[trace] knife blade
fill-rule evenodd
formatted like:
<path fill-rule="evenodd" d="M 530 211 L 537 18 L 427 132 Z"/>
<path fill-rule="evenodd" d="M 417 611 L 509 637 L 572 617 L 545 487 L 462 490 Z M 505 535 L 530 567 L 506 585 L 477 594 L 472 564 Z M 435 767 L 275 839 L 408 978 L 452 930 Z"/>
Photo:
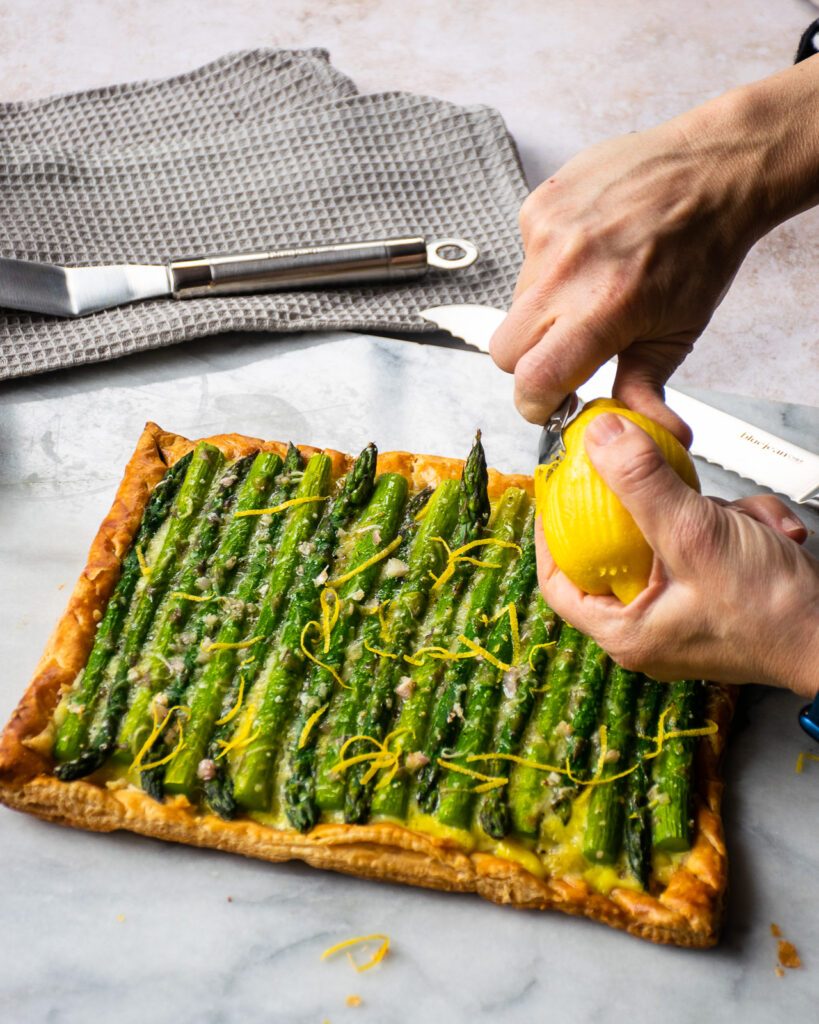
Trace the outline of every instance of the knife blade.
<path fill-rule="evenodd" d="M 470 240 L 443 237 L 429 242 L 418 236 L 269 251 L 175 259 L 160 265 L 129 264 L 71 267 L 0 257 L 0 307 L 59 316 L 77 317 L 135 301 L 167 296 L 181 299 L 320 286 L 412 280 L 424 276 L 430 268 L 447 271 L 468 267 L 478 259 L 479 251 Z"/>
<path fill-rule="evenodd" d="M 797 503 L 819 508 L 819 455 L 668 386 L 665 390 L 667 404 L 691 427 L 694 437 L 691 447 L 692 454 L 789 497 Z M 505 317 L 504 311 L 492 307 L 471 304 L 435 307 L 422 311 L 420 316 L 488 354 L 491 336 Z M 579 401 L 569 415 L 562 417 L 562 427 L 582 408 L 582 404 L 596 397 L 611 396 L 617 362 L 609 361 L 576 390 Z M 547 448 L 553 451 L 557 434 L 554 425 L 544 433 L 546 444 L 541 446 L 541 455 L 548 457 Z"/>

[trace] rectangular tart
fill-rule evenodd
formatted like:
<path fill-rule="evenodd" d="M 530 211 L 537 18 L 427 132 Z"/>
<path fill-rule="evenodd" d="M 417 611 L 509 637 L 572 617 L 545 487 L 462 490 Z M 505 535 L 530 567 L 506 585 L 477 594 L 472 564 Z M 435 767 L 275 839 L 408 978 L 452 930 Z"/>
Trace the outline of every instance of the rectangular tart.
<path fill-rule="evenodd" d="M 0 801 L 48 820 L 96 831 L 126 830 L 163 839 L 436 889 L 473 892 L 497 903 L 583 915 L 659 943 L 708 947 L 718 940 L 727 883 L 719 766 L 733 709 L 734 691 L 699 681 L 660 684 L 615 666 L 597 646 L 557 618 L 538 593 L 534 573 L 532 479 L 485 470 L 479 440 L 467 461 L 396 452 L 358 457 L 227 434 L 193 442 L 148 423 L 64 613 L 0 742 Z"/>

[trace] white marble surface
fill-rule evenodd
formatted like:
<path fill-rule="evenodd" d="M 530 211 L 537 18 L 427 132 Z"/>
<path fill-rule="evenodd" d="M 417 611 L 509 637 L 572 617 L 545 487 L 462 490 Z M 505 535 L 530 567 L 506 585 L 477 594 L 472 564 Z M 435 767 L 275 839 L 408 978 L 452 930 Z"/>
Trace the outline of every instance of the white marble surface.
<path fill-rule="evenodd" d="M 591 1024 L 622 1020 L 676 1024 L 737 1019 L 749 1024 L 816 1020 L 814 997 L 819 930 L 813 887 L 819 868 L 816 833 L 819 763 L 794 774 L 797 753 L 810 747 L 794 720 L 800 701 L 789 694 L 748 690 L 727 761 L 726 829 L 732 867 L 728 921 L 722 946 L 706 953 L 659 948 L 585 921 L 496 907 L 473 897 L 430 893 L 165 844 L 125 834 L 95 835 L 66 830 L 0 808 L 0 1020 L 78 1024 L 107 1020 L 125 1024 L 273 1024 L 459 1022 Z M 0 717 L 4 722 L 22 691 L 82 564 L 89 543 L 110 502 L 118 477 L 146 416 L 191 437 L 226 429 L 356 449 L 372 438 L 380 444 L 462 456 L 477 425 L 483 427 L 490 461 L 504 470 L 531 470 L 537 432 L 510 413 L 510 381 L 478 353 L 351 336 L 285 338 L 239 336 L 198 342 L 109 364 L 13 382 L 3 388 L 0 410 L 0 646 Z M 792 439 L 819 438 L 819 411 L 714 396 L 714 401 Z M 390 934 L 394 950 L 380 968 L 358 976 L 344 958 L 322 964 L 320 951 L 348 936 L 379 931 Z M 806 966 L 777 979 L 772 920 L 798 946 Z M 705 490 L 730 496 L 750 490 L 740 479 L 704 465 Z M 351 993 L 364 1000 L 356 1010 L 344 1005 Z"/>
<path fill-rule="evenodd" d="M 264 46 L 323 46 L 364 91 L 401 89 L 432 94 L 460 103 L 487 103 L 501 109 L 518 144 L 532 186 L 580 149 L 606 137 L 651 126 L 736 85 L 776 72 L 791 62 L 801 32 L 818 13 L 810 0 L 733 0 L 729 3 L 648 0 L 463 0 L 459 3 L 424 0 L 231 0 L 205 4 L 191 0 L 41 0 L 19 3 L 0 2 L 0 101 L 32 98 L 132 79 L 163 76 L 185 71 L 231 50 Z M 819 259 L 819 211 L 814 210 L 777 229 L 752 251 L 727 297 L 680 377 L 692 386 L 815 405 L 819 391 L 819 305 L 815 300 Z"/>

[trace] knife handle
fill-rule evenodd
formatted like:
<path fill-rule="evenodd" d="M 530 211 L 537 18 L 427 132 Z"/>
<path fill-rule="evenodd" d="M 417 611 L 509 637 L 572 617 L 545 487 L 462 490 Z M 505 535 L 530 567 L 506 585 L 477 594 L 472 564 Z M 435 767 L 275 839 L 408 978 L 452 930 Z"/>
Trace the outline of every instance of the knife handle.
<path fill-rule="evenodd" d="M 454 270 L 469 266 L 478 258 L 478 248 L 468 240 L 449 238 L 428 242 L 422 237 L 406 237 L 301 248 L 173 260 L 168 265 L 174 298 L 187 298 L 345 284 L 402 281 L 421 278 L 431 266 L 443 270 Z M 450 255 L 454 249 L 459 255 Z"/>

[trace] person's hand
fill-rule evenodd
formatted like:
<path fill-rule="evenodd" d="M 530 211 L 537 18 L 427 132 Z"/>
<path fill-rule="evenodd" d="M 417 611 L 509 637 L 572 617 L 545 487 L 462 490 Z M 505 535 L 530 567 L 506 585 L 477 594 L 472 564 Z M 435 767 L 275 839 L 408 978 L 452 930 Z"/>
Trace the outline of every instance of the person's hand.
<path fill-rule="evenodd" d="M 502 370 L 515 373 L 515 399 L 519 410 L 528 421 L 543 423 L 562 400 L 610 357 L 619 356 L 614 397 L 672 430 L 684 443 L 691 442 L 688 428 L 664 405 L 662 387 L 701 334 L 752 244 L 778 222 L 817 200 L 817 143 L 805 137 L 805 107 L 819 112 L 819 57 L 766 80 L 730 93 L 660 126 L 599 144 L 577 155 L 527 198 L 520 217 L 525 256 L 512 307 L 491 342 L 492 357 Z"/>
<path fill-rule="evenodd" d="M 618 663 L 664 680 L 695 677 L 725 682 L 760 682 L 785 687 L 811 698 L 819 691 L 819 562 L 800 547 L 808 532 L 779 499 L 765 495 L 730 503 L 704 497 L 685 485 L 666 463 L 651 438 L 635 424 L 614 414 L 603 414 L 590 423 L 584 436 L 589 459 L 634 518 L 656 555 L 648 587 L 631 603 L 623 606 L 617 598 L 585 595 L 554 565 L 540 527 L 537 532 L 540 586 L 548 603 L 571 624 L 592 636 Z"/>

